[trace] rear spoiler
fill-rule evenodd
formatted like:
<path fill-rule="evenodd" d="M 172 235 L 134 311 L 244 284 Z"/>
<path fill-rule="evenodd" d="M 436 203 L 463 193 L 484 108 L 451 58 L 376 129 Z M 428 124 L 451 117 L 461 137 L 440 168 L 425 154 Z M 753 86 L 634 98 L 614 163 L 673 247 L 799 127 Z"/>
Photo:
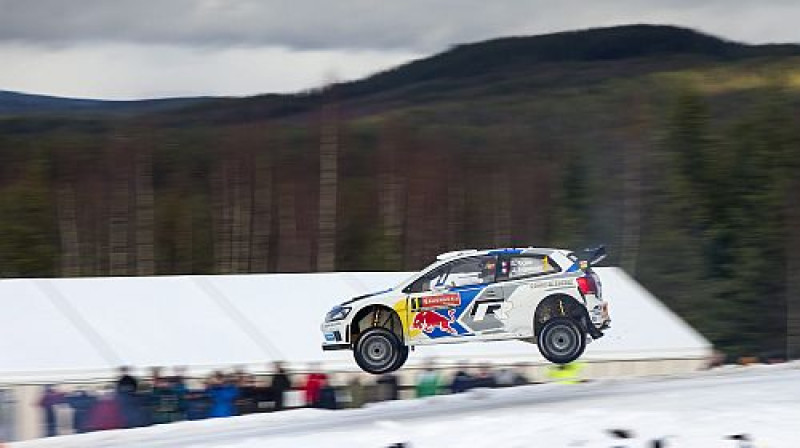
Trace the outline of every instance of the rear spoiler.
<path fill-rule="evenodd" d="M 579 265 L 582 270 L 590 268 L 600 262 L 607 257 L 607 253 L 606 249 L 604 245 L 599 246 L 594 248 L 588 248 L 583 250 L 581 256 L 579 256 Z"/>

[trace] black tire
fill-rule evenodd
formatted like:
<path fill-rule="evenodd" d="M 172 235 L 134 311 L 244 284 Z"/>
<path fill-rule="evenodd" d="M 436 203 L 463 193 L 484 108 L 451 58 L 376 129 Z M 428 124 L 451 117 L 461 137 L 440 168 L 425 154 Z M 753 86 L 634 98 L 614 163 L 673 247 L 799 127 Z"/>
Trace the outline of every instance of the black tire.
<path fill-rule="evenodd" d="M 392 370 L 393 371 L 400 369 L 404 365 L 408 358 L 410 352 L 409 347 L 401 343 L 400 346 L 400 354 L 394 367 Z"/>
<path fill-rule="evenodd" d="M 578 323 L 573 319 L 565 317 L 555 317 L 546 321 L 538 337 L 537 344 L 540 352 L 544 358 L 551 362 L 558 364 L 567 364 L 579 358 L 584 352 L 586 345 L 586 335 Z"/>
<path fill-rule="evenodd" d="M 362 334 L 357 341 L 354 348 L 354 353 L 355 361 L 362 370 L 372 374 L 381 374 L 391 372 L 398 369 L 405 361 L 408 355 L 408 348 L 403 345 L 395 334 L 385 328 L 379 327 L 375 327 L 369 329 Z"/>

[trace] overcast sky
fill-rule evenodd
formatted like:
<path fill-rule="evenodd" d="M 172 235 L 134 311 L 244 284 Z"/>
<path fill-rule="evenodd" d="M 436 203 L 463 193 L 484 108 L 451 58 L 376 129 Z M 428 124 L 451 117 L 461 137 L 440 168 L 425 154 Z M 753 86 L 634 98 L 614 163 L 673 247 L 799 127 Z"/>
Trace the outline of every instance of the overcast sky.
<path fill-rule="evenodd" d="M 288 0 L 0 0 L 0 89 L 76 97 L 125 99 L 201 95 L 244 95 L 272 92 L 289 92 L 321 86 L 325 81 L 353 79 L 444 50 L 455 44 L 511 35 L 528 35 L 583 28 L 634 23 L 677 24 L 748 43 L 800 42 L 800 0 Z"/>

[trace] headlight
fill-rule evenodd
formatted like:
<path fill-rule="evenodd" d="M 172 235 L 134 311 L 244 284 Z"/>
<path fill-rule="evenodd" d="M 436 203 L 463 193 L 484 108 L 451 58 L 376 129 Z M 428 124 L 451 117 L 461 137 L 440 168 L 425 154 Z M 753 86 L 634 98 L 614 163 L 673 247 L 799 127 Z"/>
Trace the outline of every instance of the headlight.
<path fill-rule="evenodd" d="M 347 317 L 351 310 L 351 307 L 346 307 L 338 306 L 333 308 L 330 312 L 327 313 L 325 320 L 325 322 L 329 322 L 341 320 Z"/>

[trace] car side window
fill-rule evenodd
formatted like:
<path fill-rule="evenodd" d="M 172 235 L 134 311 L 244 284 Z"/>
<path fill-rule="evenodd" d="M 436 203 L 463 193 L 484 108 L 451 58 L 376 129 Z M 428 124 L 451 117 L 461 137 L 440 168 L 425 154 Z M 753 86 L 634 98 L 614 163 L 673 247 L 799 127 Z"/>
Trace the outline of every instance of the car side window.
<path fill-rule="evenodd" d="M 471 257 L 453 261 L 426 274 L 418 279 L 405 289 L 405 293 L 417 293 L 430 291 L 437 286 L 449 288 L 491 283 L 495 281 L 496 275 L 497 257 L 492 255 L 484 255 L 486 256 Z"/>
<path fill-rule="evenodd" d="M 512 256 L 506 259 L 502 260 L 502 270 L 504 278 L 510 280 L 522 278 L 538 276 L 555 273 L 561 271 L 560 267 L 549 257 L 544 255 L 529 254 L 531 255 L 522 255 Z"/>
<path fill-rule="evenodd" d="M 457 287 L 491 283 L 495 281 L 496 277 L 497 257 L 493 255 L 484 255 L 486 256 L 471 257 L 455 261 L 451 264 L 451 268 L 449 274 L 445 280 L 445 284 L 449 287 Z"/>

